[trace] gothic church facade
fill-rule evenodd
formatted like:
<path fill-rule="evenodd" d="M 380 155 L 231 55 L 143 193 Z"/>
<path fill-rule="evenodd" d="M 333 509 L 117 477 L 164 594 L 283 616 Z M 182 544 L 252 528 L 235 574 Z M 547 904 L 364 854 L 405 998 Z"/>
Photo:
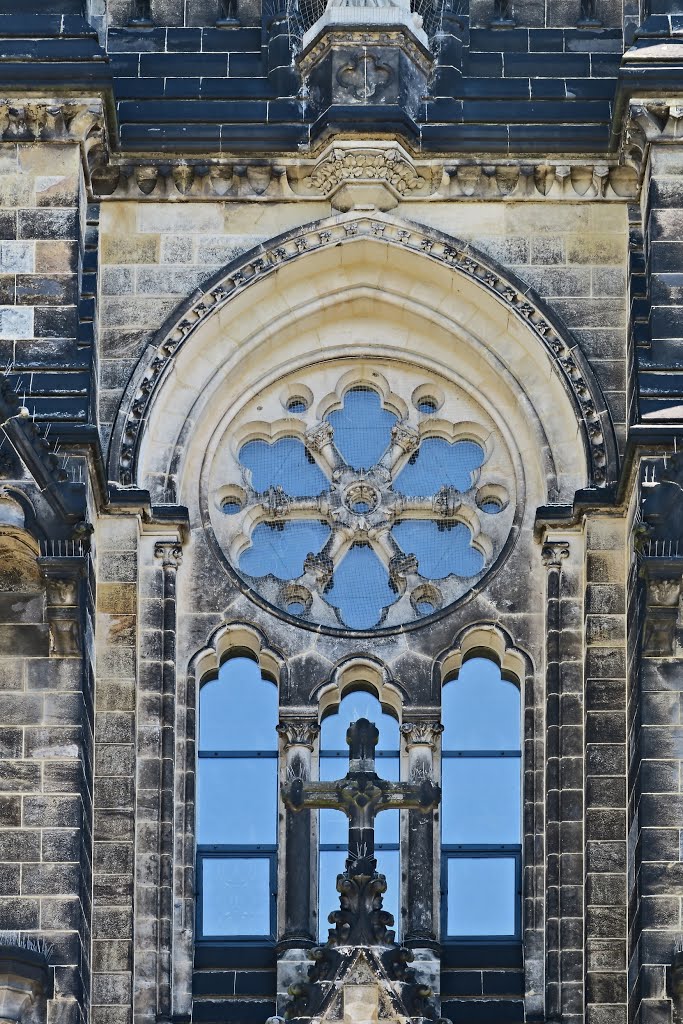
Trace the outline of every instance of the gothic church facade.
<path fill-rule="evenodd" d="M 672 1024 L 683 1016 L 683 453 L 683 4 L 677 0 L 180 0 L 0 0 L 0 1018 L 13 1024 L 256 1024 L 272 1021 L 427 1024 Z"/>

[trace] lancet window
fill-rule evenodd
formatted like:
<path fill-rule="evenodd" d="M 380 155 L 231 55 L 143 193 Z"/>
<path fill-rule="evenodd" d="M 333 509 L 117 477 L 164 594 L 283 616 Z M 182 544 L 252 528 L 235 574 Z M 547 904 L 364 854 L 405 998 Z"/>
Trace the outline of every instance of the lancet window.
<path fill-rule="evenodd" d="M 263 677 L 257 662 L 239 655 L 224 662 L 217 678 L 202 685 L 199 698 L 199 733 L 197 769 L 197 935 L 200 940 L 233 939 L 240 940 L 269 939 L 275 936 L 275 911 L 278 795 L 277 752 L 278 691 L 274 683 Z"/>
<path fill-rule="evenodd" d="M 520 691 L 516 683 L 503 678 L 495 662 L 477 656 L 464 664 L 456 678 L 444 685 L 442 703 L 443 740 L 442 751 L 442 934 L 445 939 L 483 938 L 512 939 L 519 936 L 521 897 L 521 726 Z"/>

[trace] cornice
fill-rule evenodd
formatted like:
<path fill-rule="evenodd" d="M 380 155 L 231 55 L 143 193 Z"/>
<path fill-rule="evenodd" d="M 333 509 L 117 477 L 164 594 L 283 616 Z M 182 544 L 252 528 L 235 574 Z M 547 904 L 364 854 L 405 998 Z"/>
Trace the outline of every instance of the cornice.
<path fill-rule="evenodd" d="M 145 157 L 135 161 L 121 158 L 94 167 L 92 177 L 92 193 L 97 200 L 175 201 L 282 202 L 333 200 L 337 190 L 346 184 L 382 181 L 398 202 L 408 200 L 417 202 L 456 201 L 479 199 L 498 201 L 630 201 L 638 196 L 638 178 L 635 169 L 616 158 L 609 161 L 566 160 L 536 162 L 521 160 L 423 158 L 415 157 L 396 141 L 337 141 L 312 158 L 295 155 L 275 159 L 235 160 L 204 157 L 190 160 L 165 156 L 161 158 Z"/>
<path fill-rule="evenodd" d="M 106 90 L 80 96 L 41 93 L 30 93 L 24 89 L 15 95 L 8 94 L 10 90 L 4 89 L 0 100 L 0 143 L 22 143 L 76 144 L 80 146 L 87 187 L 91 188 L 91 177 L 94 170 L 109 159 L 115 134 L 115 118 L 111 93 Z"/>

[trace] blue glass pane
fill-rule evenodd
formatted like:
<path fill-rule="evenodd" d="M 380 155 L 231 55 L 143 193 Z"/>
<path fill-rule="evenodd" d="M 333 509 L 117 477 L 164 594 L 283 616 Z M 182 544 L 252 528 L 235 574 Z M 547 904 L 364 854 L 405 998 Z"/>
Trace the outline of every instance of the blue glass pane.
<path fill-rule="evenodd" d="M 345 814 L 340 811 L 324 809 L 320 811 L 319 832 L 321 844 L 348 844 L 348 820 Z M 375 843 L 399 844 L 399 810 L 381 811 L 375 819 Z M 348 761 L 341 758 L 320 758 L 320 777 L 324 782 L 344 777 L 348 769 Z M 377 763 L 377 772 L 382 778 L 392 781 L 399 781 L 399 758 L 380 758 Z"/>
<path fill-rule="evenodd" d="M 278 695 L 277 686 L 262 678 L 259 666 L 252 660 L 242 657 L 227 660 L 221 668 L 217 679 L 203 685 L 200 690 L 199 707 L 199 750 L 277 750 Z"/>
<path fill-rule="evenodd" d="M 202 933 L 204 937 L 219 936 L 267 936 L 271 933 L 270 910 L 270 864 L 267 859 L 251 858 L 236 858 L 232 859 L 204 858 L 202 862 Z"/>
<path fill-rule="evenodd" d="M 448 862 L 448 893 L 447 932 L 449 936 L 512 936 L 515 932 L 515 911 L 517 900 L 515 877 L 515 862 L 513 858 L 451 858 Z"/>
<path fill-rule="evenodd" d="M 334 572 L 332 585 L 325 595 L 326 602 L 339 609 L 343 623 L 351 628 L 360 629 L 371 628 L 379 622 L 383 609 L 396 601 L 397 595 L 390 587 L 387 571 L 369 544 L 353 544 Z"/>
<path fill-rule="evenodd" d="M 336 889 L 336 878 L 344 869 L 346 853 L 341 851 L 321 851 L 319 863 L 319 935 L 321 940 L 325 940 L 329 929 L 328 916 L 330 912 L 339 909 L 339 895 Z M 395 929 L 398 935 L 400 922 L 399 909 L 399 851 L 378 851 L 376 856 L 379 872 L 385 875 L 387 882 L 387 890 L 383 898 L 383 909 L 394 915 Z"/>
<path fill-rule="evenodd" d="M 345 696 L 340 703 L 336 712 L 327 716 L 322 722 L 321 731 L 321 749 L 348 751 L 346 740 L 346 733 L 349 725 L 360 718 L 365 718 L 374 723 L 380 732 L 376 750 L 393 751 L 398 752 L 400 739 L 398 721 L 392 716 L 383 712 L 380 702 L 373 694 L 363 691 L 355 691 Z M 345 774 L 346 769 L 340 773 Z"/>
<path fill-rule="evenodd" d="M 368 389 L 352 389 L 345 394 L 343 408 L 329 414 L 327 418 L 334 431 L 334 442 L 338 450 L 348 465 L 355 469 L 368 469 L 375 465 L 391 442 L 391 430 L 398 418 L 392 413 L 382 408 L 380 397 L 376 392 Z"/>
<path fill-rule="evenodd" d="M 239 460 L 242 465 L 251 471 L 251 482 L 254 489 L 258 492 L 266 491 L 269 486 L 281 486 L 288 495 L 295 497 L 315 496 L 328 489 L 329 485 L 327 479 L 308 454 L 302 441 L 290 437 L 281 439 L 271 444 L 261 440 L 247 442 L 240 450 Z"/>
<path fill-rule="evenodd" d="M 443 750 L 519 750 L 521 721 L 520 692 L 516 685 L 501 678 L 499 666 L 487 659 L 475 658 L 463 664 L 457 679 L 448 683 L 444 688 L 442 694 Z"/>
<path fill-rule="evenodd" d="M 443 486 L 452 486 L 461 491 L 465 491 L 472 487 L 474 470 L 481 466 L 484 456 L 483 450 L 479 444 L 469 441 L 459 441 L 452 444 L 441 438 L 427 438 L 421 444 L 418 450 L 399 474 L 393 485 L 395 490 L 407 496 L 426 497 L 435 493 Z"/>
<path fill-rule="evenodd" d="M 280 522 L 273 526 L 263 522 L 256 526 L 251 535 L 251 546 L 242 553 L 239 562 L 240 569 L 247 574 L 259 577 L 271 574 L 280 580 L 289 580 L 297 578 L 303 573 L 304 560 L 309 552 L 318 553 L 328 540 L 331 532 L 330 527 L 316 520 L 296 520 Z"/>
<path fill-rule="evenodd" d="M 416 554 L 418 561 L 418 570 L 423 577 L 431 579 L 441 579 L 452 574 L 467 578 L 476 575 L 484 566 L 484 555 L 470 544 L 472 539 L 469 528 L 463 524 L 451 521 L 447 524 L 430 520 L 403 520 L 395 525 L 391 531 L 394 539 L 406 554 Z"/>
<path fill-rule="evenodd" d="M 519 758 L 444 758 L 442 762 L 442 840 L 444 844 L 515 844 L 520 842 L 521 818 L 520 792 L 521 786 Z"/>
<path fill-rule="evenodd" d="M 198 818 L 197 835 L 199 844 L 269 845 L 276 843 L 277 805 L 277 758 L 237 758 L 201 758 L 198 762 Z"/>

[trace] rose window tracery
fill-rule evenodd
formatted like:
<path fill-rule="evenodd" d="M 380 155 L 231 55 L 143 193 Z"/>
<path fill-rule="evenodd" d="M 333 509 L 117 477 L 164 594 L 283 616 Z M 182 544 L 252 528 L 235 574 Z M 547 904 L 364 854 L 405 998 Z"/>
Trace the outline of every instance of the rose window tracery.
<path fill-rule="evenodd" d="M 512 469 L 509 453 L 488 415 L 463 391 L 401 368 L 393 377 L 376 371 L 353 381 L 353 373 L 342 374 L 328 393 L 329 370 L 308 375 L 306 386 L 293 382 L 278 394 L 259 395 L 242 414 L 214 460 L 212 520 L 218 541 L 234 567 L 249 586 L 283 611 L 302 620 L 356 630 L 379 629 L 428 616 L 464 594 L 492 564 L 509 534 L 514 512 L 511 490 Z"/>

